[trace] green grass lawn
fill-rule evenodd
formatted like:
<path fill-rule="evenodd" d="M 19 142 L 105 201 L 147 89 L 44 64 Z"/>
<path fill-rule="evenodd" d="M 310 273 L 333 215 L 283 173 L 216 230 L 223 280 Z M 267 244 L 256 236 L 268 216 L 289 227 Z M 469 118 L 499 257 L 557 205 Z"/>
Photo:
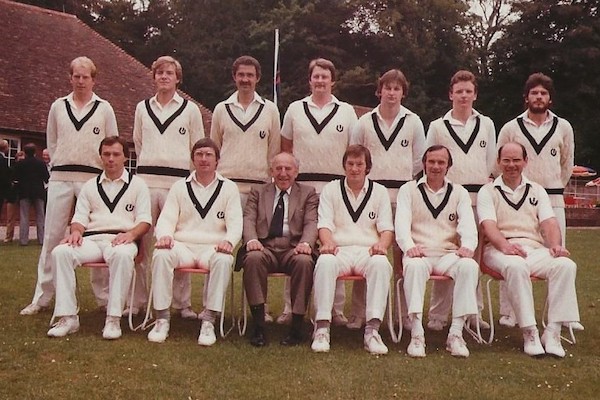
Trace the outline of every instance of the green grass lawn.
<path fill-rule="evenodd" d="M 286 328 L 274 325 L 268 327 L 269 346 L 261 349 L 252 348 L 236 331 L 209 348 L 202 348 L 196 344 L 200 323 L 173 317 L 170 336 L 164 344 L 148 343 L 145 332 L 130 332 L 123 322 L 123 338 L 113 343 L 100 338 L 105 315 L 96 310 L 91 294 L 87 270 L 78 271 L 81 292 L 80 331 L 64 339 L 50 339 L 46 337 L 51 310 L 28 318 L 17 314 L 29 301 L 33 292 L 39 246 L 20 247 L 16 244 L 0 245 L 0 306 L 3 318 L 0 327 L 0 399 L 337 399 L 593 399 L 600 398 L 600 318 L 596 305 L 600 303 L 600 275 L 596 270 L 600 257 L 600 230 L 570 229 L 566 241 L 578 266 L 578 296 L 582 321 L 586 330 L 577 335 L 578 343 L 573 346 L 566 344 L 567 358 L 560 360 L 552 358 L 533 359 L 523 355 L 521 330 L 498 327 L 492 346 L 477 344 L 465 335 L 471 354 L 468 359 L 453 359 L 444 349 L 446 332 L 437 333 L 426 330 L 427 354 L 426 359 L 412 359 L 405 354 L 409 336 L 405 334 L 400 344 L 393 344 L 386 330 L 382 329 L 383 337 L 391 352 L 387 356 L 377 357 L 369 355 L 362 347 L 362 333 L 340 328 L 332 329 L 332 348 L 329 354 L 312 354 L 309 344 L 295 348 L 284 348 L 277 343 L 286 334 Z M 281 309 L 281 279 L 273 279 L 269 299 L 275 316 Z M 539 322 L 545 293 L 544 284 L 534 284 Z M 193 277 L 194 309 L 200 310 L 201 277 Z M 239 308 L 241 274 L 235 274 L 237 313 Z M 497 284 L 493 297 L 497 300 Z"/>

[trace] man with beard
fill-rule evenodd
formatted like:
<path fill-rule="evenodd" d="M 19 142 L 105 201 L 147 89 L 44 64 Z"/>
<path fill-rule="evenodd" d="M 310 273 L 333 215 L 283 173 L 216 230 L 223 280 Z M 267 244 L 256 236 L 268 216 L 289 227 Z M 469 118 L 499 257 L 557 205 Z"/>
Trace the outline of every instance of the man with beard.
<path fill-rule="evenodd" d="M 516 142 L 524 146 L 529 156 L 525 172 L 526 176 L 544 187 L 550 198 L 552 207 L 559 225 L 563 245 L 565 244 L 566 226 L 565 207 L 563 195 L 564 189 L 570 179 L 574 162 L 574 138 L 572 126 L 566 119 L 559 117 L 550 110 L 554 93 L 554 87 L 552 79 L 544 74 L 538 72 L 529 76 L 525 84 L 523 95 L 526 109 L 522 114 L 505 124 L 500 132 L 497 144 L 498 148 L 509 142 Z M 511 312 L 501 309 L 501 324 L 508 326 L 514 326 L 515 322 Z M 584 329 L 580 324 L 575 324 L 574 329 Z"/>

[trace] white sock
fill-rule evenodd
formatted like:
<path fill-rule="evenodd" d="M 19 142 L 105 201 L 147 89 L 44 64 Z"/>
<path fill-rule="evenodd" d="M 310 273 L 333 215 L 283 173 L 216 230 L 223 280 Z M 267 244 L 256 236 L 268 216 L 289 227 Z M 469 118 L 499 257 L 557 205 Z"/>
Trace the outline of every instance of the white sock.
<path fill-rule="evenodd" d="M 422 320 L 422 313 L 415 313 L 410 316 L 411 318 L 412 326 L 411 335 L 412 337 L 419 336 L 424 336 L 424 330 Z"/>

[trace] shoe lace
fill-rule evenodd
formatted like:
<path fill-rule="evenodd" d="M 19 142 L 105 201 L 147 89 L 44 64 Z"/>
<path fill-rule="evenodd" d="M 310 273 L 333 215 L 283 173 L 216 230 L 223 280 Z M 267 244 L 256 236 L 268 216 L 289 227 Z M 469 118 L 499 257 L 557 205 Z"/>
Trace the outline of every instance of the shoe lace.
<path fill-rule="evenodd" d="M 201 335 L 204 336 L 210 336 L 213 332 L 212 325 L 209 323 L 203 323 L 201 327 Z"/>

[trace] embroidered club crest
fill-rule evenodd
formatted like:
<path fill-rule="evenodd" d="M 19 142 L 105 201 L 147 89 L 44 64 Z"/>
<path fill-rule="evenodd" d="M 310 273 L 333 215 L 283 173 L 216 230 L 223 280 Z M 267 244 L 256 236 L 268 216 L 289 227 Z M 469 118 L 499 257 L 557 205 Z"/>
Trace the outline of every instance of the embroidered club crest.
<path fill-rule="evenodd" d="M 100 133 L 100 128 L 98 127 L 94 127 L 93 129 L 93 133 L 97 135 Z"/>
<path fill-rule="evenodd" d="M 217 211 L 217 218 L 220 219 L 224 219 L 225 215 L 223 211 L 219 211 L 218 213 Z"/>
<path fill-rule="evenodd" d="M 128 204 L 125 206 L 125 210 L 129 212 L 132 212 L 134 209 L 134 205 L 132 204 Z"/>

